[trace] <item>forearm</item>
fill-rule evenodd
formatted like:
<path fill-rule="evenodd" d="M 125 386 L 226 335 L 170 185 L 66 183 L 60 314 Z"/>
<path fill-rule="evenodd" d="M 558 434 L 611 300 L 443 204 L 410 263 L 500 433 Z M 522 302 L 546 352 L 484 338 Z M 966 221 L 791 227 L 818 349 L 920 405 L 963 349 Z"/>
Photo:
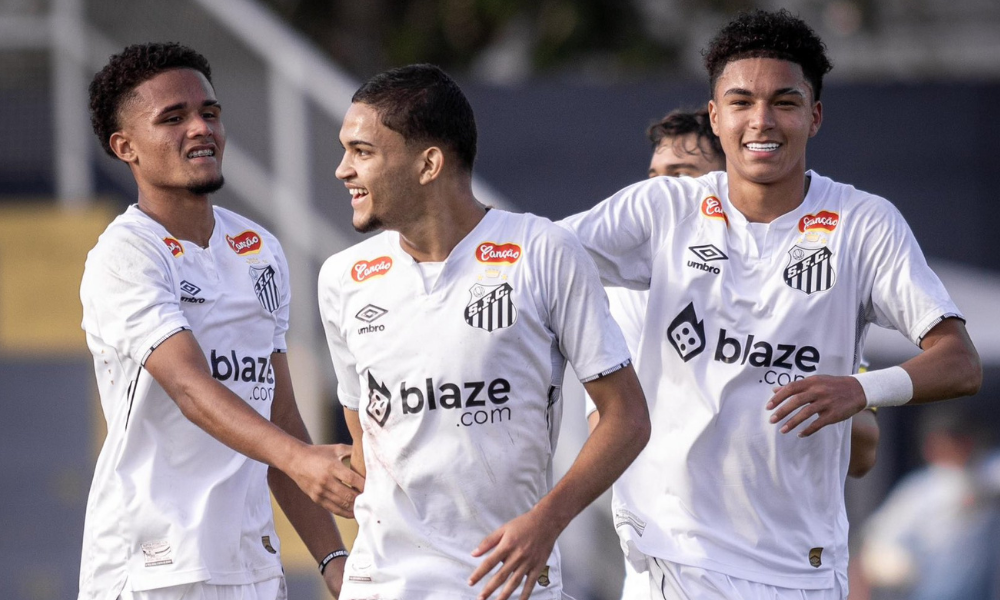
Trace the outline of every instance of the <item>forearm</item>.
<path fill-rule="evenodd" d="M 863 410 L 852 418 L 851 427 L 851 448 L 848 472 L 849 476 L 855 478 L 863 477 L 874 467 L 877 457 L 877 447 L 880 433 L 875 414 L 869 410 Z"/>
<path fill-rule="evenodd" d="M 268 471 L 268 484 L 278 504 L 317 563 L 332 551 L 344 548 L 344 543 L 332 515 L 314 502 L 286 475 L 278 469 L 271 467 Z"/>

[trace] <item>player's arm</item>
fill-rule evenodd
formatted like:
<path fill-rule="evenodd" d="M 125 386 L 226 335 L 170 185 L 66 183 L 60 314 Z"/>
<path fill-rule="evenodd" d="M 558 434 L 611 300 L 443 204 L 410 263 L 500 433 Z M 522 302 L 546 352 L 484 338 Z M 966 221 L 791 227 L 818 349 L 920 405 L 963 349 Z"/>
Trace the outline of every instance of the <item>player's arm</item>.
<path fill-rule="evenodd" d="M 203 352 L 192 333 L 185 330 L 172 335 L 155 348 L 144 363 L 146 369 L 176 403 L 186 418 L 224 444 L 240 453 L 283 471 L 313 500 L 334 513 L 349 517 L 357 493 L 352 487 L 361 488 L 363 480 L 340 462 L 338 447 L 311 445 L 287 433 L 263 417 L 230 390 L 213 378 Z"/>
<path fill-rule="evenodd" d="M 331 514 L 307 497 L 289 476 L 275 467 L 269 467 L 268 472 L 268 482 L 275 499 L 318 564 L 330 553 L 346 548 Z M 275 353 L 270 356 L 275 383 L 274 399 L 272 406 L 271 421 L 287 433 L 306 444 L 313 443 L 296 404 L 286 353 Z M 338 598 L 343 580 L 345 556 L 336 558 L 327 563 L 322 573 L 325 583 L 333 596 Z M 346 445 L 335 445 L 331 447 L 339 459 L 349 458 L 351 449 Z M 345 508 L 353 515 L 353 506 Z"/>
<path fill-rule="evenodd" d="M 920 342 L 921 353 L 900 365 L 908 378 L 912 390 L 907 404 L 919 404 L 975 394 L 979 391 L 982 381 L 981 361 L 962 320 L 948 317 L 932 328 Z M 869 405 L 870 401 L 859 379 L 853 376 L 830 376 L 820 375 L 806 378 L 777 389 L 767 405 L 768 410 L 776 409 L 771 418 L 771 423 L 780 423 L 786 418 L 792 415 L 781 427 L 781 433 L 790 432 L 814 415 L 819 417 L 798 434 L 803 437 L 810 435 L 825 426 L 849 418 Z M 899 384 L 891 380 L 887 385 L 896 388 Z M 863 375 L 868 378 L 878 370 Z"/>
<path fill-rule="evenodd" d="M 880 435 L 880 430 L 874 410 L 863 410 L 852 417 L 851 426 L 851 446 L 848 473 L 849 477 L 858 478 L 863 477 L 875 466 L 877 457 L 877 448 Z"/>
<path fill-rule="evenodd" d="M 358 473 L 363 477 L 366 477 L 366 466 L 364 461 L 363 440 L 363 432 L 358 411 L 345 408 L 344 411 L 345 420 L 349 431 L 352 437 L 353 443 L 350 465 L 351 469 Z"/>
<path fill-rule="evenodd" d="M 477 557 L 490 553 L 470 577 L 470 585 L 474 585 L 500 563 L 501 569 L 488 581 L 479 598 L 488 598 L 496 590 L 501 589 L 500 600 L 510 597 L 527 577 L 520 598 L 527 599 L 550 555 L 557 538 L 573 518 L 609 487 L 638 455 L 648 441 L 650 430 L 648 411 L 644 396 L 633 368 L 629 366 L 584 385 L 598 407 L 601 418 L 568 472 L 534 508 L 504 525 L 489 535 L 472 554 Z"/>

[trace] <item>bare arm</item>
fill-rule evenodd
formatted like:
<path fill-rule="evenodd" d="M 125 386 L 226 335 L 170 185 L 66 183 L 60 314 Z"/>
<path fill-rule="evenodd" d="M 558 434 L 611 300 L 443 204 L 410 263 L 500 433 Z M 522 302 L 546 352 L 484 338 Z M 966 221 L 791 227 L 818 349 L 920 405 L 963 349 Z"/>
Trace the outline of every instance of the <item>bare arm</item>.
<path fill-rule="evenodd" d="M 650 430 L 648 410 L 634 369 L 630 366 L 584 385 L 601 413 L 600 422 L 588 438 L 569 471 L 534 508 L 504 525 L 489 535 L 473 552 L 473 556 L 488 555 L 469 579 L 473 586 L 501 562 L 503 566 L 488 582 L 479 597 L 483 600 L 502 587 L 499 599 L 504 600 L 514 593 L 526 576 L 521 599 L 527 599 L 550 555 L 556 539 L 570 521 L 612 484 L 638 455 L 648 441 Z"/>
<path fill-rule="evenodd" d="M 982 380 L 982 368 L 979 356 L 961 320 L 950 317 L 937 324 L 921 341 L 921 353 L 900 365 L 911 377 L 914 395 L 908 404 L 918 404 L 975 394 L 980 388 Z M 817 375 L 809 377 L 779 388 L 767 404 L 767 410 L 775 409 L 770 422 L 779 423 L 794 412 L 798 410 L 781 428 L 782 433 L 790 432 L 813 415 L 820 416 L 798 435 L 805 437 L 827 425 L 847 419 L 865 408 L 866 398 L 860 383 L 854 377 Z"/>
<path fill-rule="evenodd" d="M 268 480 L 270 488 L 279 505 L 318 564 L 328 553 L 345 547 L 334 520 L 327 511 L 310 500 L 286 474 L 271 466 L 268 471 Z M 296 403 L 286 354 L 273 352 L 271 359 L 275 382 L 275 389 L 271 418 L 273 423 L 292 436 L 308 444 L 312 443 Z M 341 557 L 330 562 L 325 569 L 323 577 L 328 588 L 335 598 L 339 596 L 342 583 L 345 558 Z M 333 448 L 344 458 L 350 457 L 350 446 L 336 444 Z"/>
<path fill-rule="evenodd" d="M 351 410 L 344 408 L 345 420 L 353 441 L 353 445 L 350 466 L 357 473 L 366 478 L 366 466 L 364 460 L 364 455 L 362 441 L 363 431 L 361 425 L 358 411 Z"/>
<path fill-rule="evenodd" d="M 190 331 L 181 331 L 167 339 L 152 352 L 144 366 L 177 404 L 183 415 L 196 425 L 233 450 L 283 471 L 314 501 L 335 513 L 349 517 L 356 492 L 348 486 L 362 487 L 364 481 L 340 462 L 337 447 L 313 446 L 287 433 L 260 415 L 240 398 L 212 377 L 204 354 Z"/>
<path fill-rule="evenodd" d="M 849 477 L 860 478 L 867 474 L 875 465 L 877 457 L 877 447 L 880 435 L 880 431 L 875 414 L 870 410 L 863 410 L 853 416 L 851 427 L 851 447 L 848 471 Z"/>

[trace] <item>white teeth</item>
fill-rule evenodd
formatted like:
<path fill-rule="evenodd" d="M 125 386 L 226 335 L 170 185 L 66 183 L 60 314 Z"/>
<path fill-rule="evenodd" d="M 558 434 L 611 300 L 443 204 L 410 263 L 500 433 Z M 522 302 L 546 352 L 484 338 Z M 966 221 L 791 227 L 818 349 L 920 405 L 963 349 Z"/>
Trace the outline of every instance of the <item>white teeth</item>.
<path fill-rule="evenodd" d="M 768 152 L 778 150 L 779 144 L 777 143 L 747 143 L 746 147 L 752 151 Z"/>
<path fill-rule="evenodd" d="M 211 149 L 206 149 L 190 152 L 188 155 L 189 158 L 210 157 L 215 156 L 215 151 Z"/>
<path fill-rule="evenodd" d="M 351 191 L 352 195 L 354 198 L 358 198 L 364 196 L 368 194 L 368 191 L 364 189 L 354 189 L 352 190 Z"/>

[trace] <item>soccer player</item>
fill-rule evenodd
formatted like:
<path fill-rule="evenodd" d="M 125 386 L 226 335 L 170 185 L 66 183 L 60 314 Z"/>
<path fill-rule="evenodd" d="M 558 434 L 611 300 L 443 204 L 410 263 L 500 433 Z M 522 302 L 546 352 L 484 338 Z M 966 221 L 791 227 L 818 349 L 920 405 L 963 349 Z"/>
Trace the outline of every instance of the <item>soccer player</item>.
<path fill-rule="evenodd" d="M 93 357 L 108 434 L 100 454 L 88 502 L 83 543 L 79 598 L 90 600 L 251 598 L 269 600 L 286 598 L 268 486 L 313 555 L 323 563 L 324 580 L 334 596 L 339 592 L 346 553 L 332 516 L 319 505 L 349 518 L 354 497 L 364 480 L 341 463 L 350 446 L 312 446 L 295 402 L 285 350 L 289 315 L 288 267 L 278 241 L 257 223 L 211 204 L 209 195 L 223 186 L 221 167 L 226 138 L 207 60 L 192 49 L 175 44 L 131 45 L 112 58 L 90 84 L 92 125 L 106 153 L 129 166 L 138 188 L 138 201 L 110 224 L 88 256 L 81 288 L 83 326 Z"/>
<path fill-rule="evenodd" d="M 848 418 L 867 407 L 927 402 L 976 393 L 981 383 L 981 365 L 959 312 L 928 265 L 901 214 L 885 200 L 806 170 L 806 145 L 822 124 L 821 84 L 830 67 L 822 42 L 806 24 L 786 12 L 743 12 L 719 32 L 705 55 L 713 94 L 708 111 L 727 158 L 726 171 L 697 178 L 654 178 L 626 188 L 591 210 L 566 220 L 596 261 L 605 283 L 650 291 L 637 369 L 650 403 L 654 433 L 647 448 L 616 484 L 613 505 L 617 530 L 632 566 L 647 573 L 653 598 L 846 598 L 847 524 L 843 491 L 848 463 Z M 897 328 L 923 351 L 902 365 L 855 375 L 869 324 Z"/>
<path fill-rule="evenodd" d="M 361 232 L 386 231 L 328 259 L 319 276 L 319 303 L 346 417 L 355 442 L 352 464 L 366 475 L 366 488 L 354 505 L 360 531 L 346 568 L 343 599 L 508 597 L 560 599 L 562 587 L 556 539 L 567 523 L 619 476 L 649 439 L 648 413 L 623 338 L 609 313 L 596 268 L 573 235 L 543 218 L 485 208 L 473 196 L 471 184 L 477 132 L 471 107 L 458 87 L 440 68 L 416 64 L 376 75 L 355 93 L 339 136 L 346 153 L 336 172 L 351 194 L 354 227 Z M 552 487 L 551 464 L 562 411 L 560 387 L 568 358 L 604 416 L 566 476 Z"/>

